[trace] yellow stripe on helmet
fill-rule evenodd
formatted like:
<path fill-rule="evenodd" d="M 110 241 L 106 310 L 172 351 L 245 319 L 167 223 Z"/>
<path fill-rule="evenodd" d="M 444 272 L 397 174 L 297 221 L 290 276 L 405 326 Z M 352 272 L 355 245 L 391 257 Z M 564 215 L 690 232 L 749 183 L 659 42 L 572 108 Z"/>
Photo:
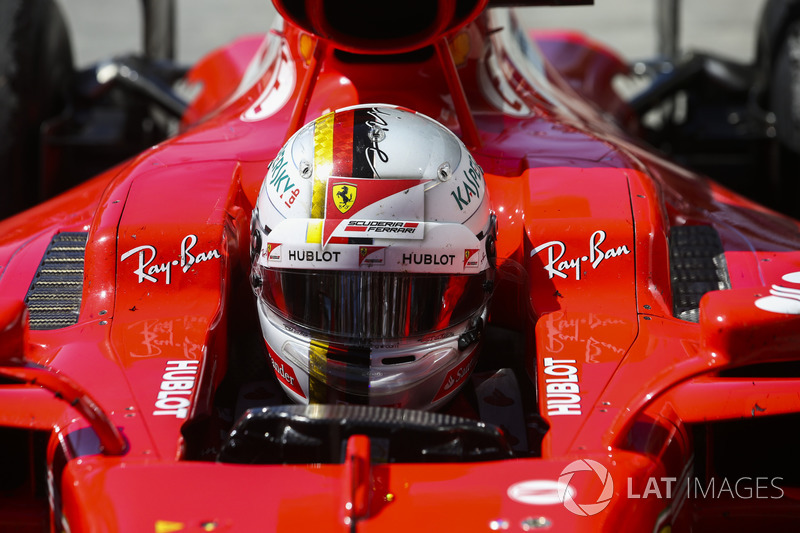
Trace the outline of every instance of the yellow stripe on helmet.
<path fill-rule="evenodd" d="M 315 340 L 311 340 L 309 348 L 309 403 L 313 404 L 318 403 L 327 403 L 327 389 L 326 385 L 328 344 Z"/>
<path fill-rule="evenodd" d="M 315 121 L 314 140 L 314 178 L 313 185 L 311 218 L 324 218 L 326 196 L 326 189 L 327 179 L 331 175 L 333 167 L 333 139 L 334 113 L 332 112 L 319 118 Z"/>
<path fill-rule="evenodd" d="M 322 243 L 322 238 L 323 220 L 319 220 L 309 220 L 307 227 L 306 242 L 309 243 Z"/>

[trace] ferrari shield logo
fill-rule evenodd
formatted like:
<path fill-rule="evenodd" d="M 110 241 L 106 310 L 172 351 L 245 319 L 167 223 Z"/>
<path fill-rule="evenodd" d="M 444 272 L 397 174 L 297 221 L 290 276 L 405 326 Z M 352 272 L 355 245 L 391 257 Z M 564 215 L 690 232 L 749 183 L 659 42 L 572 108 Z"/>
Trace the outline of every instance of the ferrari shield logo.
<path fill-rule="evenodd" d="M 343 214 L 350 210 L 353 205 L 354 205 L 357 193 L 357 186 L 352 184 L 344 183 L 335 184 L 331 189 L 334 197 L 333 201 L 338 210 Z"/>

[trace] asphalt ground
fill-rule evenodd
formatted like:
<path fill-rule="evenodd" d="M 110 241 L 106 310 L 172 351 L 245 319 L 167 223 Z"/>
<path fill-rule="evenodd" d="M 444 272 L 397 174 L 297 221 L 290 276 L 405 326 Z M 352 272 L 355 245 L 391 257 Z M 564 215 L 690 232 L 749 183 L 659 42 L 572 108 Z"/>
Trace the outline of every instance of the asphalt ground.
<path fill-rule="evenodd" d="M 553 7 L 521 8 L 520 13 L 524 25 L 533 28 L 562 28 L 577 29 L 606 44 L 630 61 L 652 58 L 658 51 L 657 26 L 658 4 L 664 0 L 596 0 L 592 7 Z M 242 35 L 267 32 L 276 13 L 269 0 L 177 0 L 177 60 L 182 63 L 192 63 L 214 48 L 221 46 Z M 755 46 L 755 29 L 764 0 L 681 0 L 679 51 L 700 50 L 747 62 L 753 59 Z M 113 55 L 142 50 L 140 0 L 58 0 L 65 14 L 73 37 L 73 50 L 78 66 L 84 66 Z"/>

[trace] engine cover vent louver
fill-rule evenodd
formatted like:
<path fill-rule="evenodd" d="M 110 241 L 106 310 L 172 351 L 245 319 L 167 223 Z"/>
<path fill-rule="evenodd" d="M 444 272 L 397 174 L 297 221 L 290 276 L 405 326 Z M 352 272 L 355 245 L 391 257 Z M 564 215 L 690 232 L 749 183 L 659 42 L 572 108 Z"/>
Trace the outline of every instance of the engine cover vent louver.
<path fill-rule="evenodd" d="M 69 232 L 55 235 L 48 247 L 29 289 L 25 301 L 29 311 L 30 330 L 50 330 L 57 329 L 77 323 L 80 309 L 83 285 L 84 259 L 87 233 Z"/>
<path fill-rule="evenodd" d="M 699 317 L 699 303 L 703 295 L 708 291 L 729 289 L 731 285 L 723 248 L 717 231 L 711 226 L 682 226 L 672 228 L 670 235 L 670 270 L 673 299 L 673 313 L 675 317 L 688 321 L 697 322 Z"/>

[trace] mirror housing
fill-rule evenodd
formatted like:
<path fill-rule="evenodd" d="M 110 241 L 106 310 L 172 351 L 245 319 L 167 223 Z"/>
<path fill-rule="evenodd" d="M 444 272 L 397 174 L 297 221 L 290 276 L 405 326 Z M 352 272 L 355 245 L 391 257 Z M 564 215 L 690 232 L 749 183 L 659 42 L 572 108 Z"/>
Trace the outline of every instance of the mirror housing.
<path fill-rule="evenodd" d="M 699 321 L 701 330 L 701 347 L 714 357 L 722 358 L 723 367 L 732 368 L 753 364 L 793 361 L 800 361 L 800 314 L 796 314 L 766 310 L 763 302 L 781 296 L 769 296 L 770 290 L 766 288 L 750 288 L 708 292 L 702 299 L 700 303 Z M 800 301 L 795 309 L 800 313 Z M 790 310 L 791 306 L 785 306 L 784 310 Z"/>
<path fill-rule="evenodd" d="M 23 302 L 2 298 L 0 302 L 0 366 L 22 366 L 25 361 L 24 353 L 28 337 L 28 313 L 27 308 Z"/>
<path fill-rule="evenodd" d="M 106 455 L 123 455 L 129 447 L 124 438 L 108 416 L 86 390 L 56 370 L 27 361 L 25 357 L 29 334 L 27 308 L 23 302 L 0 298 L 0 376 L 9 379 L 13 383 L 26 384 L 30 387 L 40 387 L 53 393 L 52 402 L 65 402 L 81 414 L 98 436 L 102 453 Z M 0 395 L 3 395 L 3 387 L 0 383 Z"/>
<path fill-rule="evenodd" d="M 782 301 L 767 287 L 708 292 L 700 301 L 701 350 L 708 362 L 708 370 L 671 388 L 666 394 L 668 400 L 683 423 L 697 423 L 781 415 L 800 412 L 800 379 L 796 376 L 783 376 L 777 367 L 773 377 L 760 376 L 758 371 L 748 372 L 746 367 L 754 365 L 800 361 L 800 301 Z M 734 375 L 720 375 L 724 370 L 741 369 Z"/>

